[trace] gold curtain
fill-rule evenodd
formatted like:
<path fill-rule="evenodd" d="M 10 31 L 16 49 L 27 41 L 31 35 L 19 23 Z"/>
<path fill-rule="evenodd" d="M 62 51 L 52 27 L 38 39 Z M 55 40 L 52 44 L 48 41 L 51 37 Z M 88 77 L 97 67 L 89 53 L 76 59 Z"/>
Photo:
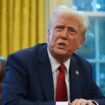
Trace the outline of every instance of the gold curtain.
<path fill-rule="evenodd" d="M 44 17 L 45 17 L 44 14 L 44 0 L 0 0 L 0 56 L 2 56 L 7 57 L 9 54 L 21 49 L 29 47 L 35 45 L 35 44 L 44 42 L 45 40 Z"/>

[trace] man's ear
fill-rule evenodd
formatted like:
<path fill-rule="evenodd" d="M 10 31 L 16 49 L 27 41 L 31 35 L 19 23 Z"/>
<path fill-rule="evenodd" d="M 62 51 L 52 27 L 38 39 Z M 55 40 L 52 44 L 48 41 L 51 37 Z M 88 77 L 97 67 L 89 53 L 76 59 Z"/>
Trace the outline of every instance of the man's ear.
<path fill-rule="evenodd" d="M 82 37 L 80 40 L 79 44 L 78 45 L 78 49 L 79 49 L 83 46 L 85 39 L 85 37 Z"/>
<path fill-rule="evenodd" d="M 84 44 L 79 44 L 78 47 L 79 50 L 83 45 Z"/>

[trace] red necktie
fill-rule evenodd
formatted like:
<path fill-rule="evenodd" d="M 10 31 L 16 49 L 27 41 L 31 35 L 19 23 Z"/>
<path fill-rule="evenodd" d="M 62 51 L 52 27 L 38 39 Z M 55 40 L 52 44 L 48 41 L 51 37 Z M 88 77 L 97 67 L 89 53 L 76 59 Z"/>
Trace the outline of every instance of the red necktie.
<path fill-rule="evenodd" d="M 65 79 L 65 74 L 66 68 L 64 64 L 61 64 L 59 68 L 59 71 L 56 84 L 56 101 L 67 101 L 68 97 L 67 94 L 67 89 Z"/>

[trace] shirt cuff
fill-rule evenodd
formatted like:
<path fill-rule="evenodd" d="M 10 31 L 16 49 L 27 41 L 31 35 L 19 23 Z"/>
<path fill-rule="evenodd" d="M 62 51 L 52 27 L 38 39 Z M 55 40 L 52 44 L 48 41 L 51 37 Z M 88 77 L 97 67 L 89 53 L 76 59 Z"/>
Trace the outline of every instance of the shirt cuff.
<path fill-rule="evenodd" d="M 95 105 L 99 105 L 96 101 L 92 100 L 92 101 Z"/>

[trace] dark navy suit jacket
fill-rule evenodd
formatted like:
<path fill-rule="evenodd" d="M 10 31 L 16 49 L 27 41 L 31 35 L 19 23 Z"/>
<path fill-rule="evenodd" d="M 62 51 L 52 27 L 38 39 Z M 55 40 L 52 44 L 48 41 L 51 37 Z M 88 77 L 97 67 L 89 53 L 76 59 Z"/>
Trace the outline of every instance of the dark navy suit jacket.
<path fill-rule="evenodd" d="M 8 57 L 6 69 L 6 73 L 5 78 L 3 84 L 3 88 L 2 105 L 55 105 L 54 98 L 54 94 L 53 77 L 52 73 L 51 66 L 48 55 L 47 50 L 47 44 L 39 44 L 37 46 L 20 51 L 13 54 Z M 91 67 L 90 63 L 89 63 L 78 56 L 79 55 L 74 54 L 73 55 L 71 58 L 69 74 L 70 80 L 70 100 L 72 101 L 77 98 L 92 99 L 93 99 L 98 102 L 99 102 L 100 105 L 105 105 L 105 99 L 102 95 L 99 89 L 96 85 L 94 81 L 92 79 L 92 74 Z M 78 72 L 78 73 L 75 72 L 79 71 Z"/>

